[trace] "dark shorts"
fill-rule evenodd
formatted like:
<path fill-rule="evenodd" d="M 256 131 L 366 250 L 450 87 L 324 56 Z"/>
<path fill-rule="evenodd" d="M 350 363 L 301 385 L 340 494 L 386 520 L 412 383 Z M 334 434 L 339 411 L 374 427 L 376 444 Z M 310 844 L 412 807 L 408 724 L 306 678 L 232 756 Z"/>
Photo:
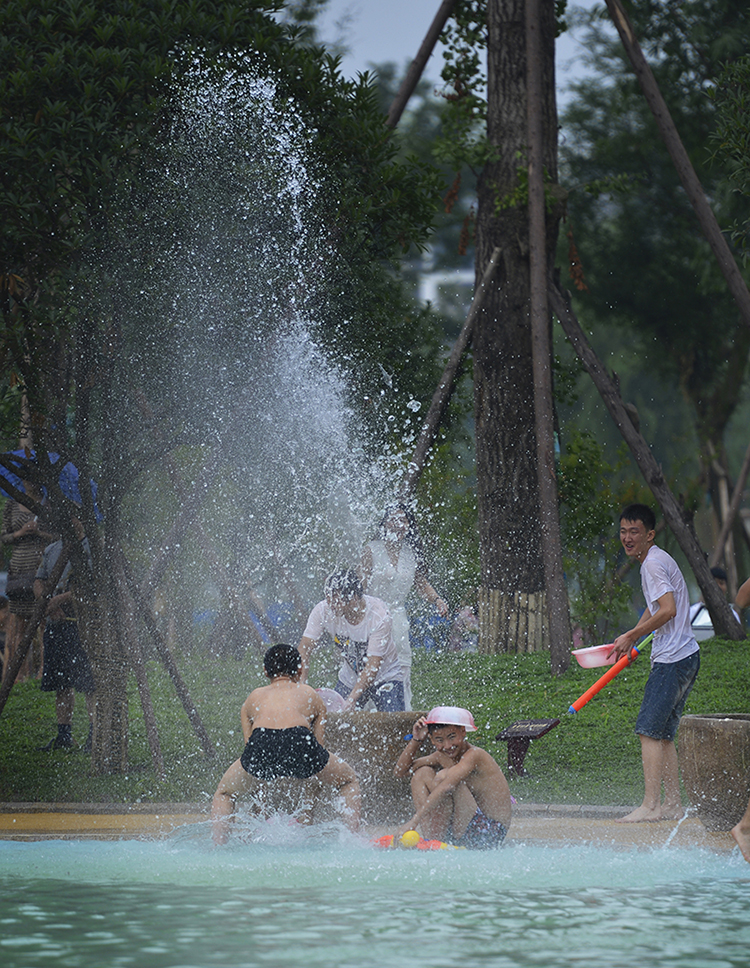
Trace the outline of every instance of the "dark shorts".
<path fill-rule="evenodd" d="M 47 621 L 43 636 L 43 673 L 40 687 L 42 691 L 61 691 L 72 688 L 82 693 L 91 693 L 95 691 L 95 682 L 88 658 L 81 644 L 76 621 Z"/>
<path fill-rule="evenodd" d="M 378 711 L 392 712 L 405 710 L 404 683 L 399 680 L 392 680 L 373 685 L 363 692 L 356 704 L 357 708 L 363 708 L 371 699 Z M 349 696 L 351 689 L 338 680 L 334 690 L 345 698 Z"/>
<path fill-rule="evenodd" d="M 285 729 L 257 728 L 253 730 L 240 759 L 242 767 L 251 775 L 262 780 L 269 780 L 282 777 L 309 778 L 322 770 L 326 765 L 330 756 L 329 752 L 319 744 L 314 735 L 304 726 L 296 726 Z"/>
<path fill-rule="evenodd" d="M 449 842 L 456 846 L 478 850 L 493 849 L 501 846 L 508 832 L 502 822 L 487 817 L 481 810 L 477 809 L 476 813 L 469 823 L 463 835 L 459 838 L 453 836 L 449 828 L 448 835 Z"/>
<path fill-rule="evenodd" d="M 644 696 L 635 727 L 635 733 L 657 740 L 673 741 L 676 736 L 680 718 L 687 699 L 696 679 L 700 666 L 700 653 L 697 651 L 685 658 L 674 663 L 654 663 L 645 687 Z"/>

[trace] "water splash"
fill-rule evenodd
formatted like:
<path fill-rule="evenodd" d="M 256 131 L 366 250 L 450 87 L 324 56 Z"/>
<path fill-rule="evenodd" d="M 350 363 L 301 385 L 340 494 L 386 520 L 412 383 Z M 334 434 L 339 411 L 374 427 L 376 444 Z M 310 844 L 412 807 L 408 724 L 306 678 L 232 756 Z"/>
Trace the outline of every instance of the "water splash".
<path fill-rule="evenodd" d="M 688 807 L 681 818 L 679 819 L 674 828 L 669 835 L 663 846 L 663 849 L 668 848 L 676 836 L 682 823 L 691 815 L 697 813 L 697 808 L 692 807 Z"/>
<path fill-rule="evenodd" d="M 160 443 L 174 466 L 151 462 L 130 493 L 125 507 L 131 555 L 149 566 L 165 533 L 164 514 L 177 514 L 186 499 L 175 493 L 175 468 L 188 495 L 205 480 L 205 498 L 199 519 L 240 589 L 247 585 L 265 602 L 297 600 L 309 605 L 319 598 L 324 576 L 339 564 L 357 564 L 365 535 L 396 488 L 391 456 L 373 457 L 356 414 L 347 401 L 356 388 L 356 376 L 331 359 L 314 337 L 335 248 L 319 199 L 321 175 L 315 153 L 315 134 L 274 82 L 245 63 L 243 71 L 215 72 L 195 63 L 175 101 L 176 120 L 150 159 L 144 160 L 140 183 L 123 202 L 121 221 L 109 234 L 117 242 L 98 254 L 97 271 L 110 314 L 117 320 L 119 378 L 111 405 L 111 432 L 127 442 L 129 460 L 148 460 Z M 172 576 L 183 601 L 219 607 L 220 585 L 206 564 L 205 550 L 187 530 Z M 118 487 L 125 476 L 117 466 L 108 469 L 110 487 Z"/>

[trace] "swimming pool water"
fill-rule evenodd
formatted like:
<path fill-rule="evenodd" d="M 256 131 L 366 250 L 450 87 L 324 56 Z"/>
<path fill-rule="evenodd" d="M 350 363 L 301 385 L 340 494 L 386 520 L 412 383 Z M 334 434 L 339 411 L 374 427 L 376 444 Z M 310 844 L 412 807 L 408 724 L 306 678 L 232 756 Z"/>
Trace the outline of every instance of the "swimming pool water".
<path fill-rule="evenodd" d="M 585 846 L 552 847 L 513 842 L 499 851 L 480 853 L 464 851 L 415 852 L 378 850 L 333 827 L 313 834 L 280 827 L 252 843 L 235 839 L 220 849 L 211 848 L 207 829 L 195 828 L 164 841 L 0 843 L 0 964 L 7 968 L 136 966 L 140 968 L 317 968 L 474 968 L 585 966 L 589 968 L 730 968 L 750 966 L 750 867 L 738 854 L 716 854 L 698 849 L 622 850 Z"/>

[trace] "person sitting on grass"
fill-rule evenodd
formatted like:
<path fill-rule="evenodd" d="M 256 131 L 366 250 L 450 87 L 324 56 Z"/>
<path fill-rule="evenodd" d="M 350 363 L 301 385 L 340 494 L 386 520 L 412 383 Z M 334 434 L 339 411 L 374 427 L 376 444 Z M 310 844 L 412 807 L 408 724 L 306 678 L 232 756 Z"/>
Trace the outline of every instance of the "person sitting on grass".
<path fill-rule="evenodd" d="M 226 841 L 236 798 L 240 794 L 251 794 L 257 790 L 259 782 L 284 777 L 293 777 L 303 780 L 313 777 L 334 788 L 344 801 L 343 815 L 347 826 L 355 832 L 359 828 L 361 801 L 360 787 L 354 769 L 324 748 L 325 705 L 313 688 L 299 682 L 303 661 L 297 649 L 283 643 L 269 648 L 264 657 L 264 669 L 270 684 L 254 689 L 242 706 L 240 716 L 246 745 L 241 757 L 230 766 L 220 781 L 212 802 L 213 841 L 219 845 Z"/>
<path fill-rule="evenodd" d="M 500 847 L 507 833 L 511 819 L 511 799 L 508 784 L 500 767 L 489 753 L 468 743 L 465 734 L 476 729 L 471 712 L 459 707 L 434 707 L 426 717 L 420 717 L 414 725 L 412 737 L 396 763 L 393 774 L 400 778 L 412 773 L 411 786 L 415 812 L 411 818 L 398 832 L 398 837 L 407 830 L 417 830 L 427 839 L 433 839 L 472 849 L 486 849 Z M 428 734 L 435 751 L 427 756 L 415 756 Z"/>

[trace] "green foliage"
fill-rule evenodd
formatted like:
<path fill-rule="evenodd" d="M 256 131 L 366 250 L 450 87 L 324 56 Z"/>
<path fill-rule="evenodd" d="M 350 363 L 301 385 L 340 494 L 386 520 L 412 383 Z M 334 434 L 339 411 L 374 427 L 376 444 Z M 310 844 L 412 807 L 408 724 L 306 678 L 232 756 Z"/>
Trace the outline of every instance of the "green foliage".
<path fill-rule="evenodd" d="M 510 723 L 521 718 L 560 718 L 560 725 L 531 746 L 525 762 L 532 776 L 510 779 L 511 791 L 519 802 L 634 805 L 641 800 L 643 787 L 639 744 L 633 728 L 648 671 L 648 655 L 643 656 L 573 717 L 566 710 L 596 680 L 597 670 L 584 670 L 574 663 L 561 677 L 551 677 L 547 654 L 486 656 L 467 654 L 427 654 L 417 651 L 414 664 L 415 706 L 423 710 L 439 704 L 456 704 L 472 709 L 479 730 L 471 741 L 489 750 L 505 770 L 507 750 L 493 738 Z M 163 670 L 149 662 L 149 679 L 168 777 L 161 783 L 154 776 L 135 681 L 129 684 L 132 762 L 125 776 L 90 777 L 89 757 L 79 752 L 44 753 L 36 749 L 55 735 L 54 695 L 41 693 L 37 681 L 16 685 L 0 720 L 0 802 L 74 802 L 107 803 L 188 801 L 207 805 L 223 772 L 243 747 L 238 711 L 249 690 L 263 681 L 258 655 L 243 660 L 207 658 L 198 655 L 179 658 L 180 668 L 217 752 L 216 761 L 207 761 Z M 702 669 L 685 713 L 747 712 L 750 708 L 750 651 L 741 644 L 715 639 L 701 644 Z M 77 743 L 83 743 L 87 730 L 82 700 L 78 698 L 72 735 Z M 335 674 L 335 664 L 325 662 L 314 670 L 316 684 Z"/>
<path fill-rule="evenodd" d="M 634 396 L 634 383 L 643 402 L 642 423 L 647 440 L 662 432 L 664 410 L 652 406 L 652 386 L 668 400 L 680 395 L 691 411 L 705 494 L 711 494 L 711 461 L 716 454 L 724 461 L 724 433 L 747 385 L 750 333 L 741 320 L 658 131 L 618 40 L 601 30 L 596 13 L 591 16 L 586 44 L 594 77 L 574 84 L 576 94 L 562 118 L 565 138 L 561 148 L 561 176 L 569 188 L 568 209 L 588 291 L 574 297 L 576 310 L 593 333 L 593 343 L 616 344 L 620 352 L 613 367 L 633 375 L 622 387 Z M 726 164 L 711 163 L 706 147 L 717 124 L 716 104 L 705 93 L 716 84 L 725 61 L 736 58 L 750 43 L 745 6 L 736 0 L 655 4 L 647 0 L 635 0 L 627 9 L 684 145 L 721 224 L 745 219 L 747 201 L 731 191 Z M 689 484 L 681 480 L 677 490 L 687 492 Z M 647 425 L 646 408 L 654 413 Z"/>
<path fill-rule="evenodd" d="M 435 157 L 456 172 L 468 166 L 476 175 L 495 152 L 486 137 L 486 73 L 482 62 L 487 43 L 487 0 L 457 0 L 443 35 L 445 49 L 443 69 L 441 73 L 445 86 L 442 96 L 446 99 L 447 108 L 443 115 L 443 130 L 434 147 Z"/>
<path fill-rule="evenodd" d="M 518 165 L 516 172 L 517 182 L 513 191 L 502 197 L 497 198 L 495 204 L 495 212 L 497 216 L 500 212 L 513 208 L 527 208 L 529 203 L 528 164 L 524 162 Z M 559 188 L 550 180 L 548 170 L 543 168 L 543 179 L 545 195 L 545 208 L 548 213 L 552 213 L 559 204 L 560 198 Z M 519 151 L 517 155 L 520 161 L 524 161 L 524 153 Z"/>
<path fill-rule="evenodd" d="M 716 86 L 708 91 L 716 106 L 718 114 L 716 128 L 711 137 L 714 148 L 713 161 L 729 167 L 729 179 L 736 192 L 746 197 L 750 196 L 750 78 L 750 55 L 744 55 L 726 66 Z M 742 221 L 735 221 L 732 236 L 746 263 L 750 254 L 750 219 L 746 218 Z"/>
<path fill-rule="evenodd" d="M 564 565 L 569 587 L 573 589 L 571 604 L 571 618 L 582 628 L 587 645 L 605 641 L 625 620 L 630 605 L 631 589 L 619 579 L 616 567 L 620 545 L 615 522 L 625 502 L 625 496 L 614 487 L 613 483 L 626 460 L 623 454 L 619 468 L 604 460 L 601 448 L 590 432 L 568 427 L 564 450 L 560 458 L 558 476 L 564 549 Z"/>
<path fill-rule="evenodd" d="M 474 442 L 471 424 L 467 418 L 473 398 L 473 386 L 470 372 L 459 380 L 451 402 L 448 420 L 444 422 L 441 434 L 434 446 L 418 489 L 421 529 L 435 569 L 431 581 L 446 599 L 457 607 L 463 604 L 477 605 L 477 590 L 480 586 L 479 545 L 476 493 L 476 479 L 473 457 Z M 415 608 L 426 608 L 423 600 L 413 602 Z"/>
<path fill-rule="evenodd" d="M 242 6 L 198 0 L 108 0 L 95 6 L 79 0 L 9 0 L 0 10 L 0 273 L 22 277 L 28 294 L 6 302 L 5 325 L 9 333 L 5 365 L 16 366 L 38 411 L 49 405 L 38 382 L 49 369 L 49 339 L 69 333 L 72 324 L 70 298 L 82 281 L 84 256 L 112 227 L 112 213 L 125 193 L 147 195 L 140 183 L 145 150 L 164 138 L 180 107 L 173 96 L 197 58 L 226 72 L 267 71 L 275 78 L 280 98 L 294 100 L 311 129 L 311 147 L 326 170 L 326 218 L 342 272 L 330 279 L 329 293 L 342 292 L 344 276 L 351 278 L 375 261 L 389 260 L 425 241 L 440 186 L 428 166 L 399 160 L 397 139 L 386 135 L 375 91 L 366 80 L 347 82 L 338 74 L 338 61 L 319 48 L 294 45 L 295 30 L 270 16 L 281 6 L 276 0 L 255 0 Z M 331 309 L 343 309 L 347 299 L 332 302 Z"/>
<path fill-rule="evenodd" d="M 587 182 L 583 187 L 584 191 L 588 194 L 597 199 L 601 196 L 615 195 L 624 194 L 622 195 L 630 194 L 638 189 L 638 184 L 636 179 L 630 174 L 626 173 L 618 174 L 608 175 L 598 179 L 593 179 Z"/>

